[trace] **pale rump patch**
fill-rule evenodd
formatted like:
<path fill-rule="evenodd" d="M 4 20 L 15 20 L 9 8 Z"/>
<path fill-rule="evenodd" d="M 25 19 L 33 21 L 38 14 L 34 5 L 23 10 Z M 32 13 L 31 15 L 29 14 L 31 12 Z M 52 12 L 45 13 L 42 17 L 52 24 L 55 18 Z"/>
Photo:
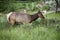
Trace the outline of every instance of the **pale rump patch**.
<path fill-rule="evenodd" d="M 9 23 L 9 19 L 10 15 L 14 12 L 9 12 L 11 13 L 7 14 L 7 20 Z"/>

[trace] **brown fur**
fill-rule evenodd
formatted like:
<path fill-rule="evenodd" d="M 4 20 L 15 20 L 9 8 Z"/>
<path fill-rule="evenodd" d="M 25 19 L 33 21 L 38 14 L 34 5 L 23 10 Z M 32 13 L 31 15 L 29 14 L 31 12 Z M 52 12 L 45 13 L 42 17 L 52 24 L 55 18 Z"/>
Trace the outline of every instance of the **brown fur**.
<path fill-rule="evenodd" d="M 36 19 L 40 17 L 40 18 L 44 19 L 44 15 L 43 17 L 42 12 L 38 11 L 36 14 L 32 15 L 31 15 L 24 13 L 20 13 L 14 12 L 10 15 L 9 20 L 11 25 L 14 25 L 16 23 L 24 23 L 22 24 L 27 23 L 31 23 L 31 22 L 36 20 Z"/>

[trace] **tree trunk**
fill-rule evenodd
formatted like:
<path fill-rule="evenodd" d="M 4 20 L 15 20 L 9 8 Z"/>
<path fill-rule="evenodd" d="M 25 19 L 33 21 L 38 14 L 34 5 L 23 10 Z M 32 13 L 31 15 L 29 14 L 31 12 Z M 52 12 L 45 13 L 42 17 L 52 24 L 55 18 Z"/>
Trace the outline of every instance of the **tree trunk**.
<path fill-rule="evenodd" d="M 58 0 L 55 0 L 56 4 L 56 13 L 57 11 L 59 6 L 60 6 L 58 2 Z"/>

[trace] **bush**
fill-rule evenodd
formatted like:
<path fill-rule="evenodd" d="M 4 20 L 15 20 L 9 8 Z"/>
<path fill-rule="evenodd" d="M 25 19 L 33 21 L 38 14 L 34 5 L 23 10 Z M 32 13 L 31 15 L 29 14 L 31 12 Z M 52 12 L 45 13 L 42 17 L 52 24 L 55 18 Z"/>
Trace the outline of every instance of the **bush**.
<path fill-rule="evenodd" d="M 0 11 L 4 12 L 4 13 L 7 13 L 11 11 L 20 11 L 21 9 L 26 9 L 26 10 L 34 11 L 34 10 L 38 10 L 38 8 L 36 6 L 38 4 L 38 1 L 36 2 L 34 1 L 33 3 L 32 2 L 29 2 L 29 1 L 31 1 L 31 0 L 28 0 L 28 2 L 18 2 L 14 0 L 10 0 L 8 1 L 8 0 L 4 0 L 2 1 L 3 3 L 2 2 L 0 7 Z M 34 4 L 32 5 L 32 4 Z M 4 1 L 4 2 L 3 1 Z"/>
<path fill-rule="evenodd" d="M 36 2 L 32 3 L 31 2 L 27 3 L 25 3 L 21 2 L 23 3 L 17 2 L 13 3 L 8 4 L 6 9 L 5 12 L 16 11 L 21 11 L 19 10 L 24 9 L 32 11 L 39 9 L 36 7 L 37 3 Z"/>
<path fill-rule="evenodd" d="M 50 6 L 46 5 L 48 6 L 43 6 L 42 10 L 49 10 L 50 8 Z"/>

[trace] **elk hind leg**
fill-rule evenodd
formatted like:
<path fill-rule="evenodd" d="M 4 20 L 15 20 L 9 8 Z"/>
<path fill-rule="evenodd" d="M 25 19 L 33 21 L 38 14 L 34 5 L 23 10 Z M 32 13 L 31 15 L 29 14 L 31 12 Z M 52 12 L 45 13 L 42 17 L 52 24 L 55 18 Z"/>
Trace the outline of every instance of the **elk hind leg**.
<path fill-rule="evenodd" d="M 13 26 L 15 23 L 15 21 L 14 20 L 10 20 L 10 24 Z"/>

